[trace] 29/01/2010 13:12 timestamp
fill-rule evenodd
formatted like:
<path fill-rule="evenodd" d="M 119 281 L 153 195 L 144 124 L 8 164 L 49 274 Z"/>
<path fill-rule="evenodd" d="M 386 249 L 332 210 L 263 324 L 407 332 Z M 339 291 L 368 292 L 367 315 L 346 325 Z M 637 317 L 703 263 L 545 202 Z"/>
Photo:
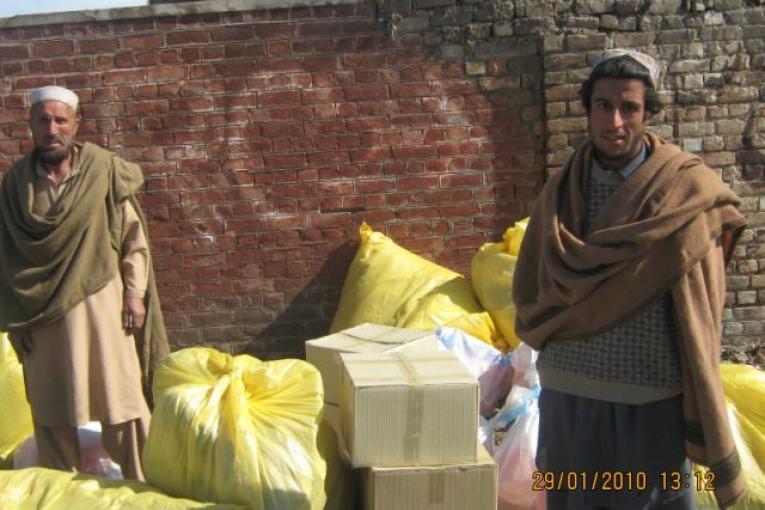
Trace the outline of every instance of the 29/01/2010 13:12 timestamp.
<path fill-rule="evenodd" d="M 630 491 L 635 490 L 640 491 L 648 489 L 648 477 L 645 471 L 630 472 L 626 471 L 605 471 L 601 472 L 573 471 L 556 472 L 552 471 L 534 471 L 533 476 L 532 490 L 537 491 L 547 490 L 588 491 Z M 714 473 L 710 471 L 689 473 L 680 471 L 667 471 L 659 473 L 659 489 L 664 491 L 669 490 L 694 489 L 698 491 L 714 491 Z"/>

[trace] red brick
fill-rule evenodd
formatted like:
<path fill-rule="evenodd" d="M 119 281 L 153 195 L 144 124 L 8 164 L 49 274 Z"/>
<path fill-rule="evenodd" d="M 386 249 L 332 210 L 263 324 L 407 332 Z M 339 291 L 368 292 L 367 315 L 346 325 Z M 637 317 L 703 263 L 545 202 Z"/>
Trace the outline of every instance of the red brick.
<path fill-rule="evenodd" d="M 344 133 L 348 131 L 357 131 L 352 129 L 350 125 L 346 128 L 345 121 L 335 120 L 332 121 L 320 121 L 306 122 L 304 123 L 305 135 L 309 136 L 324 135 L 331 133 Z"/>
<path fill-rule="evenodd" d="M 166 38 L 168 45 L 177 45 L 207 43 L 210 39 L 210 30 L 189 30 L 187 31 L 175 31 L 167 33 Z"/>
<path fill-rule="evenodd" d="M 436 149 L 432 146 L 395 146 L 393 149 L 394 157 L 398 159 L 421 158 L 431 158 L 436 157 Z"/>
<path fill-rule="evenodd" d="M 164 37 L 159 34 L 149 34 L 143 35 L 126 36 L 122 38 L 122 47 L 125 49 L 158 49 L 164 46 Z"/>
<path fill-rule="evenodd" d="M 119 84 L 143 82 L 146 82 L 146 71 L 140 70 L 133 70 L 127 71 L 108 71 L 103 74 L 103 82 L 106 84 Z"/>
<path fill-rule="evenodd" d="M 385 179 L 360 179 L 356 181 L 356 190 L 360 193 L 364 194 L 377 193 L 382 193 L 396 189 L 396 184 L 394 180 L 390 178 Z M 384 202 L 384 198 L 381 194 L 378 199 Z M 383 204 L 378 202 L 378 206 L 382 206 Z"/>
<path fill-rule="evenodd" d="M 411 114 L 409 115 L 394 115 L 391 119 L 391 125 L 394 127 L 431 127 L 433 124 L 433 116 L 429 114 Z"/>
<path fill-rule="evenodd" d="M 396 218 L 403 220 L 422 219 L 436 218 L 440 217 L 440 210 L 436 207 L 412 207 L 410 208 L 403 208 L 399 209 L 395 212 Z"/>
<path fill-rule="evenodd" d="M 305 57 L 300 60 L 300 69 L 307 72 L 330 72 L 339 69 L 339 59 L 335 56 L 318 56 L 314 57 Z"/>
<path fill-rule="evenodd" d="M 386 57 L 384 53 L 351 53 L 344 55 L 343 60 L 345 68 L 366 68 L 364 67 L 372 68 L 376 70 L 383 68 L 386 62 Z"/>
<path fill-rule="evenodd" d="M 238 41 L 245 40 L 251 40 L 253 37 L 253 25 L 247 25 L 245 26 L 232 26 L 218 29 L 210 30 L 210 37 L 213 42 Z"/>
<path fill-rule="evenodd" d="M 303 132 L 302 124 L 295 122 L 270 122 L 264 124 L 261 129 L 263 137 L 287 137 L 302 136 Z"/>
<path fill-rule="evenodd" d="M 323 165 L 349 163 L 350 159 L 347 151 L 327 151 L 323 152 L 308 153 L 308 157 L 309 163 L 313 165 Z"/>
<path fill-rule="evenodd" d="M 307 104 L 311 104 L 325 102 L 340 102 L 345 100 L 345 93 L 343 89 L 339 88 L 316 88 L 312 89 L 304 89 L 302 92 L 303 102 Z"/>
<path fill-rule="evenodd" d="M 370 85 L 354 85 L 345 87 L 347 99 L 351 101 L 367 99 L 382 99 L 387 98 L 387 90 L 386 86 L 369 84 Z"/>
<path fill-rule="evenodd" d="M 24 59 L 28 57 L 29 53 L 28 49 L 26 45 L 15 45 L 11 46 L 0 46 L 0 59 L 6 60 L 15 59 Z"/>
<path fill-rule="evenodd" d="M 171 107 L 174 112 L 185 111 L 203 111 L 212 109 L 213 105 L 212 99 L 209 97 L 185 97 L 187 98 L 173 99 L 170 102 Z"/>
<path fill-rule="evenodd" d="M 272 155 L 265 155 L 263 158 L 265 168 L 295 168 L 305 166 L 307 163 L 306 156 L 301 154 L 276 154 Z"/>
<path fill-rule="evenodd" d="M 388 147 L 376 147 L 372 148 L 352 150 L 350 154 L 352 162 L 362 162 L 383 161 L 391 159 L 392 157 L 391 149 Z"/>
<path fill-rule="evenodd" d="M 58 56 L 71 56 L 75 54 L 73 41 L 47 41 L 45 42 L 32 43 L 31 48 L 31 52 L 32 56 L 47 58 Z"/>
<path fill-rule="evenodd" d="M 477 142 L 448 142 L 446 143 L 437 144 L 438 157 L 479 155 L 479 146 Z"/>
<path fill-rule="evenodd" d="M 398 52 L 391 52 L 388 56 L 389 64 L 393 66 L 407 64 L 420 64 L 426 61 L 427 57 L 425 53 L 418 51 L 400 51 Z"/>
<path fill-rule="evenodd" d="M 340 21 L 318 21 L 320 22 L 305 23 L 299 24 L 299 36 L 331 35 L 334 35 L 343 33 L 343 23 Z"/>
<path fill-rule="evenodd" d="M 2 64 L 1 71 L 3 76 L 11 76 L 23 73 L 24 69 L 23 65 L 19 62 L 15 63 L 8 63 Z"/>
<path fill-rule="evenodd" d="M 349 131 L 358 132 L 362 132 L 367 130 L 386 129 L 391 127 L 389 118 L 384 117 L 367 117 L 369 118 L 349 119 L 347 122 L 347 127 Z"/>
<path fill-rule="evenodd" d="M 136 54 L 136 61 L 138 65 L 143 66 L 148 66 L 157 65 L 159 61 L 159 54 L 154 52 L 142 52 Z"/>
<path fill-rule="evenodd" d="M 292 39 L 296 35 L 297 27 L 295 24 L 279 23 L 271 23 L 267 24 L 257 24 L 253 26 L 254 35 L 256 39 L 270 40 L 275 39 Z"/>
<path fill-rule="evenodd" d="M 300 104 L 300 91 L 278 91 L 276 92 L 259 92 L 257 98 L 258 106 L 263 107 L 278 105 L 283 105 Z"/>
<path fill-rule="evenodd" d="M 434 93 L 434 89 L 432 85 L 425 83 L 399 83 L 391 85 L 391 97 L 415 97 L 432 96 Z"/>

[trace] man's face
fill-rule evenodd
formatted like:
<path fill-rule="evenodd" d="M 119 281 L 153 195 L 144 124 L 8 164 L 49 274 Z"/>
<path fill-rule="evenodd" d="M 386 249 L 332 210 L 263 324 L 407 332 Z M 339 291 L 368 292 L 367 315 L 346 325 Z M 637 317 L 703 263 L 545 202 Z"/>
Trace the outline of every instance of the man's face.
<path fill-rule="evenodd" d="M 45 163 L 52 164 L 58 164 L 68 157 L 79 126 L 79 120 L 74 111 L 67 105 L 61 102 L 52 100 L 39 102 L 32 107 L 30 118 L 30 127 L 37 156 Z"/>
<path fill-rule="evenodd" d="M 598 159 L 607 167 L 613 169 L 621 168 L 637 155 L 642 147 L 642 139 L 647 118 L 645 107 L 646 86 L 641 80 L 633 79 L 602 78 L 595 82 L 592 93 L 590 111 L 588 117 L 588 132 L 590 139 L 596 147 Z"/>

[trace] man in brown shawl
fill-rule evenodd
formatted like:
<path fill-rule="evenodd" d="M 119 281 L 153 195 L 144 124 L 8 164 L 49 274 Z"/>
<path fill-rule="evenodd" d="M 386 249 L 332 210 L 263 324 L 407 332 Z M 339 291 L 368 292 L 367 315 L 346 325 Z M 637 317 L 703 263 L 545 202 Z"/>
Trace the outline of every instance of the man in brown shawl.
<path fill-rule="evenodd" d="M 720 507 L 728 507 L 743 496 L 745 483 L 729 424 L 718 367 L 725 288 L 725 265 L 745 221 L 737 209 L 739 198 L 698 158 L 644 130 L 646 122 L 661 109 L 656 90 L 661 67 L 650 56 L 626 50 L 612 50 L 596 61 L 580 92 L 588 119 L 588 140 L 572 156 L 563 169 L 546 184 L 533 211 L 516 266 L 513 292 L 517 310 L 516 330 L 523 341 L 540 352 L 537 365 L 542 386 L 537 468 L 555 478 L 548 488 L 548 509 L 694 509 L 696 488 L 714 491 Z M 693 476 L 689 460 L 711 468 L 703 479 Z"/>
<path fill-rule="evenodd" d="M 80 121 L 77 95 L 66 88 L 51 86 L 32 91 L 30 125 L 35 149 L 10 168 L 0 188 L 0 329 L 7 331 L 23 365 L 27 395 L 31 407 L 40 466 L 68 470 L 81 469 L 77 427 L 91 421 L 101 421 L 104 448 L 119 465 L 125 477 L 143 480 L 140 453 L 148 432 L 150 414 L 142 389 L 148 390 L 149 372 L 156 360 L 169 350 L 158 301 L 145 225 L 134 195 L 144 181 L 140 168 L 93 144 L 74 142 Z"/>

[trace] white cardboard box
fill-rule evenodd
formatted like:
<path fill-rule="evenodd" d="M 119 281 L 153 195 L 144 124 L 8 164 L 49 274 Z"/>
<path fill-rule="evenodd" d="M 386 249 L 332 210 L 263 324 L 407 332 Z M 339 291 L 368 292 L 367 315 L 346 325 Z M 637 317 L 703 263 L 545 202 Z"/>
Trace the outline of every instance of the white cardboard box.
<path fill-rule="evenodd" d="M 407 350 L 383 353 L 348 353 L 340 355 L 343 365 L 340 405 L 343 434 L 351 464 L 355 467 L 372 466 L 376 467 L 434 465 L 475 462 L 477 457 L 479 389 L 479 383 L 451 352 L 441 351 L 416 352 Z"/>
<path fill-rule="evenodd" d="M 497 510 L 498 472 L 497 465 L 483 446 L 479 446 L 477 462 L 471 463 L 438 466 L 396 467 L 384 468 L 378 467 L 362 468 L 361 473 L 361 490 L 364 510 Z"/>
<path fill-rule="evenodd" d="M 327 336 L 307 341 L 305 345 L 306 351 L 306 360 L 316 366 L 321 373 L 324 386 L 324 401 L 331 404 L 339 404 L 339 391 L 342 368 L 339 357 L 339 353 L 378 353 L 405 350 L 430 351 L 439 349 L 437 338 L 434 333 L 367 323 Z"/>

